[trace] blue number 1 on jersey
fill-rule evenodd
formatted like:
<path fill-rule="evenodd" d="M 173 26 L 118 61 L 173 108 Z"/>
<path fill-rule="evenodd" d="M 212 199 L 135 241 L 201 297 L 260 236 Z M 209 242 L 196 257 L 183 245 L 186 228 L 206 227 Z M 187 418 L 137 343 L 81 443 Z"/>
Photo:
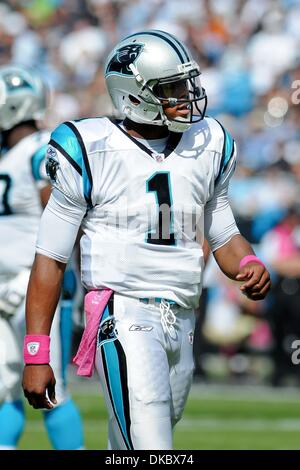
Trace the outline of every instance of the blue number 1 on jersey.
<path fill-rule="evenodd" d="M 155 232 L 148 232 L 147 239 L 147 243 L 154 244 L 171 246 L 176 244 L 175 236 L 172 230 L 173 226 L 172 200 L 171 191 L 171 185 L 169 172 L 157 172 L 149 178 L 146 183 L 146 188 L 147 192 L 154 192 L 156 197 L 156 203 L 158 206 L 159 215 L 158 222 Z"/>

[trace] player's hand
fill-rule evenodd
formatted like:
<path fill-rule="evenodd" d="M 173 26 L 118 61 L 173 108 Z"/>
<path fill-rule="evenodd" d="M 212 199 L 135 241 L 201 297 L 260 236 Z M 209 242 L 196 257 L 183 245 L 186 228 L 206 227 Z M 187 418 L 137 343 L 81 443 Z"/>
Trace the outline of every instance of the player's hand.
<path fill-rule="evenodd" d="M 22 384 L 25 396 L 30 404 L 34 408 L 52 409 L 57 402 L 55 396 L 55 386 L 56 382 L 53 371 L 50 365 L 25 365 Z"/>
<path fill-rule="evenodd" d="M 271 287 L 270 277 L 269 273 L 265 267 L 257 263 L 253 262 L 249 262 L 242 268 L 236 278 L 237 281 L 242 282 L 240 289 L 242 293 L 252 300 L 260 300 L 264 299 Z"/>

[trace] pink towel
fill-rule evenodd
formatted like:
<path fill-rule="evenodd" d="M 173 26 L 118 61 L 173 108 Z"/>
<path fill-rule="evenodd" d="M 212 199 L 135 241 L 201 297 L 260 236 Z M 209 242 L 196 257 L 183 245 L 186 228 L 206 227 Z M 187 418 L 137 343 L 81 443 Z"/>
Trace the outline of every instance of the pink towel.
<path fill-rule="evenodd" d="M 86 325 L 78 350 L 76 355 L 73 359 L 73 362 L 78 366 L 77 375 L 91 377 L 93 374 L 96 349 L 96 339 L 99 325 L 102 315 L 109 300 L 113 292 L 110 288 L 97 291 L 92 291 L 85 295 L 84 308 L 86 316 Z"/>

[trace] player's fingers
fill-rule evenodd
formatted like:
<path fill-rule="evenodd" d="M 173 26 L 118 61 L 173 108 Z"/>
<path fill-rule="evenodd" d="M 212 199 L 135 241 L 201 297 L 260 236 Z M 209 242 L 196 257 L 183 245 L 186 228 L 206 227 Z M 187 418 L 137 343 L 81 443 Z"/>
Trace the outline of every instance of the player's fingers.
<path fill-rule="evenodd" d="M 242 281 L 247 279 L 251 277 L 253 273 L 253 269 L 247 268 L 245 270 L 237 275 L 236 278 L 237 281 Z"/>
<path fill-rule="evenodd" d="M 26 398 L 28 402 L 31 406 L 33 406 L 32 403 L 32 399 L 30 394 L 25 390 L 24 391 L 24 395 Z"/>
<path fill-rule="evenodd" d="M 39 396 L 34 399 L 34 402 L 32 406 L 37 409 L 52 409 L 53 407 L 53 406 L 50 402 L 46 397 L 47 396 L 41 397 Z"/>
<path fill-rule="evenodd" d="M 252 287 L 251 291 L 254 293 L 256 292 L 259 293 L 270 280 L 269 273 L 266 271 L 265 271 L 262 276 L 259 282 Z"/>
<path fill-rule="evenodd" d="M 260 292 L 250 292 L 246 294 L 249 299 L 254 300 L 260 300 L 264 299 L 267 293 L 270 289 L 271 285 L 271 281 L 268 281 L 264 287 L 262 288 Z"/>
<path fill-rule="evenodd" d="M 35 396 L 34 398 L 31 394 L 27 396 L 28 403 L 34 408 L 38 408 L 37 402 L 35 398 Z"/>
<path fill-rule="evenodd" d="M 250 289 L 255 285 L 259 283 L 263 274 L 265 270 L 263 268 L 261 269 L 256 269 L 250 279 L 245 282 L 240 288 L 243 291 L 249 290 Z"/>
<path fill-rule="evenodd" d="M 49 409 L 53 408 L 53 406 L 49 401 L 46 396 L 45 393 L 39 393 L 23 391 L 29 403 L 33 408 L 37 409 L 44 408 Z"/>

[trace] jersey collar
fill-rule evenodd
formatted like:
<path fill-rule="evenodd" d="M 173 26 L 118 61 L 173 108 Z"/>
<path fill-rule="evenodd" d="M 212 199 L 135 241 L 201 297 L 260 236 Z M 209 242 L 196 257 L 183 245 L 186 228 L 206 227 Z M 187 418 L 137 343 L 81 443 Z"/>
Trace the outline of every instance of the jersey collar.
<path fill-rule="evenodd" d="M 178 145 L 181 139 L 183 134 L 182 133 L 178 133 L 170 132 L 170 135 L 167 141 L 165 148 L 161 153 L 164 155 L 164 159 L 166 159 L 175 149 Z M 143 144 L 143 143 L 126 132 L 119 124 L 123 121 L 119 121 L 114 119 L 110 119 L 111 122 L 128 138 L 133 142 L 142 150 L 145 152 L 154 159 L 153 154 L 157 153 L 156 152 Z"/>

